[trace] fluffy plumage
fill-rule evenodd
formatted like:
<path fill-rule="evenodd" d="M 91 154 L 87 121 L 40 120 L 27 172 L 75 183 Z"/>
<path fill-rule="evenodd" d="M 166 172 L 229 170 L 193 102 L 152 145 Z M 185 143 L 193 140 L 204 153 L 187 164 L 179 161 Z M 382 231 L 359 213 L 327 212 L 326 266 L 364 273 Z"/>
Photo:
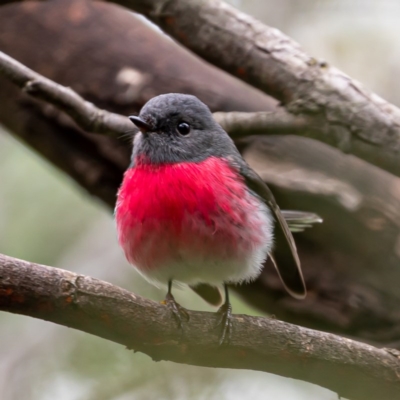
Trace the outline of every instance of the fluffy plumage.
<path fill-rule="evenodd" d="M 223 282 L 239 282 L 251 280 L 259 275 L 261 266 L 272 246 L 272 220 L 266 206 L 248 191 L 243 179 L 226 161 L 212 156 L 203 161 L 196 163 L 189 162 L 153 165 L 146 162 L 138 162 L 126 172 L 118 197 L 116 212 L 119 240 L 127 258 L 146 278 L 157 283 L 166 284 L 170 279 L 189 284 L 205 283 L 219 284 Z"/>
<path fill-rule="evenodd" d="M 166 284 L 173 280 L 191 284 L 204 283 L 211 284 L 246 281 L 256 278 L 260 272 L 264 259 L 270 254 L 285 287 L 294 297 L 304 298 L 306 291 L 295 244 L 287 223 L 270 191 L 263 181 L 245 162 L 229 136 L 214 119 L 208 107 L 194 96 L 178 94 L 167 94 L 153 98 L 143 107 L 138 117 L 130 117 L 141 131 L 135 135 L 131 166 L 125 174 L 123 183 L 118 194 L 116 217 L 119 240 L 128 260 L 148 279 Z M 298 231 L 319 219 L 313 214 L 306 215 L 292 211 L 286 215 L 292 221 L 293 229 Z"/>

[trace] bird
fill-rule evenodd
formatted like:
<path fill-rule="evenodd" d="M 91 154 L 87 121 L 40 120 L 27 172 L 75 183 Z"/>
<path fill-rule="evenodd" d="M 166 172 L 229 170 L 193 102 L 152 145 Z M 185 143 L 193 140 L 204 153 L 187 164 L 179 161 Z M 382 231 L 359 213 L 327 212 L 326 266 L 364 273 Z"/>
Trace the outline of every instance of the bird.
<path fill-rule="evenodd" d="M 228 284 L 239 284 L 255 280 L 260 274 L 267 256 L 271 259 L 287 292 L 295 298 L 302 299 L 306 296 L 306 288 L 296 247 L 289 225 L 296 232 L 322 220 L 315 213 L 295 211 L 281 211 L 267 185 L 242 157 L 229 135 L 215 120 L 209 108 L 194 95 L 170 93 L 153 97 L 142 108 L 138 116 L 129 116 L 130 120 L 138 129 L 134 137 L 131 161 L 118 192 L 115 212 L 118 240 L 128 261 L 151 283 L 169 288 L 164 303 L 169 307 L 180 327 L 188 317 L 187 311 L 175 301 L 172 291 L 173 284 L 189 286 L 211 304 L 218 305 L 222 300 L 218 286 L 224 285 L 226 299 L 218 311 L 221 317 L 218 324 L 222 326 L 220 344 L 230 341 L 232 312 L 229 296 Z"/>

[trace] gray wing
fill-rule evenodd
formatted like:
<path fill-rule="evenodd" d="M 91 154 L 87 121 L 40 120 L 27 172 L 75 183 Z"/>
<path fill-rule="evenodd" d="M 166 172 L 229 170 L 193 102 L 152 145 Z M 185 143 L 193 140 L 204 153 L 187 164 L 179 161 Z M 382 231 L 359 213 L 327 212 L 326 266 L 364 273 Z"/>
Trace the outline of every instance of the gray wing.
<path fill-rule="evenodd" d="M 293 297 L 303 299 L 306 295 L 306 288 L 296 247 L 293 237 L 284 216 L 279 208 L 271 191 L 265 183 L 249 166 L 241 164 L 240 168 L 240 172 L 244 179 L 249 189 L 261 198 L 271 211 L 275 219 L 274 242 L 274 246 L 270 256 L 285 288 Z"/>

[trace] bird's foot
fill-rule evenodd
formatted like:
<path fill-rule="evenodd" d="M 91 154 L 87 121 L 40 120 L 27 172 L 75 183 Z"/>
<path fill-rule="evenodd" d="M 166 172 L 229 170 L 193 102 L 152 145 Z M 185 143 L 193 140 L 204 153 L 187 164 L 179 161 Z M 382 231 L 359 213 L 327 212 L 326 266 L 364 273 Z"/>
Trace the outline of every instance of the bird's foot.
<path fill-rule="evenodd" d="M 190 317 L 186 309 L 179 305 L 176 301 L 174 297 L 171 293 L 167 293 L 167 294 L 164 301 L 162 301 L 162 304 L 166 305 L 172 313 L 173 317 L 177 321 L 179 329 L 183 330 L 183 328 L 184 322 L 188 322 L 190 319 Z"/>
<path fill-rule="evenodd" d="M 221 331 L 220 336 L 219 345 L 228 344 L 229 344 L 231 339 L 232 319 L 232 307 L 230 303 L 229 302 L 225 302 L 219 309 L 216 313 L 220 314 L 220 318 L 217 324 L 217 327 L 221 326 Z"/>

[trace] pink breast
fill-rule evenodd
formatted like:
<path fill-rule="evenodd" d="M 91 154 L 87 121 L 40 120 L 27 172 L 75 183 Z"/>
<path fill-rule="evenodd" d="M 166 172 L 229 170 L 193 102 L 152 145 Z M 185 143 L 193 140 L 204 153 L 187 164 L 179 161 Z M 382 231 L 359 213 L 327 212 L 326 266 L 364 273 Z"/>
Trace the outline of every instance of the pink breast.
<path fill-rule="evenodd" d="M 179 262 L 182 257 L 189 254 L 195 257 L 206 254 L 214 258 L 226 259 L 230 257 L 240 257 L 260 245 L 263 238 L 261 222 L 254 216 L 259 211 L 258 200 L 249 194 L 240 175 L 230 167 L 227 162 L 212 157 L 199 163 L 183 163 L 153 166 L 146 164 L 140 164 L 126 171 L 123 182 L 118 194 L 116 217 L 119 241 L 124 250 L 128 261 L 144 272 L 172 262 Z"/>

